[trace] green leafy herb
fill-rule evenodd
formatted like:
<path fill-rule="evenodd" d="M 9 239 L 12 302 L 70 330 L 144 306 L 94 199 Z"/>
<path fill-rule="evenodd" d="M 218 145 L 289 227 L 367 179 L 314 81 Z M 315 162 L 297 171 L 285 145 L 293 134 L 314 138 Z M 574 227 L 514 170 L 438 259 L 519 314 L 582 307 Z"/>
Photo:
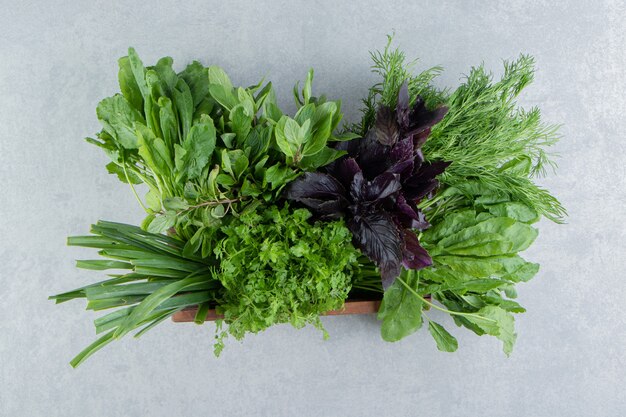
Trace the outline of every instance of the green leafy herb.
<path fill-rule="evenodd" d="M 147 214 L 140 227 L 102 221 L 92 226 L 92 235 L 68 238 L 68 245 L 98 249 L 102 259 L 77 261 L 78 268 L 118 271 L 105 280 L 51 297 L 58 303 L 84 297 L 89 311 L 113 310 L 93 322 L 100 337 L 72 360 L 73 367 L 112 341 L 134 331 L 137 338 L 183 308 L 198 306 L 194 322 L 203 323 L 211 307 L 224 315 L 217 328 L 215 353 L 219 355 L 229 334 L 238 339 L 282 322 L 299 328 L 310 323 L 322 329 L 319 314 L 342 307 L 346 298 L 383 298 L 378 314 L 383 340 L 397 341 L 417 331 L 426 322 L 439 351 L 452 352 L 459 348 L 456 338 L 427 315 L 432 308 L 449 314 L 458 326 L 498 338 L 509 356 L 516 338 L 513 315 L 526 311 L 516 300 L 516 284 L 529 281 L 540 267 L 520 256 L 538 237 L 534 225 L 542 216 L 560 223 L 567 213 L 555 197 L 533 181 L 553 165 L 546 149 L 558 140 L 557 128 L 542 122 L 538 108 L 525 111 L 517 106 L 516 99 L 533 78 L 535 61 L 526 55 L 505 64 L 503 76 L 497 81 L 482 67 L 472 68 L 465 82 L 455 91 L 440 90 L 431 84 L 442 68 L 435 67 L 414 75 L 415 62 L 407 62 L 404 52 L 391 48 L 391 36 L 383 51 L 372 53 L 372 71 L 382 76 L 365 97 L 362 119 L 339 132 L 341 102 L 313 95 L 313 70 L 309 71 L 303 86 L 293 87 L 297 111 L 292 117 L 279 109 L 271 82 L 245 87 L 236 86 L 221 68 L 193 62 L 180 72 L 174 72 L 172 58 L 162 58 L 154 66 L 145 66 L 132 48 L 119 62 L 119 94 L 103 99 L 95 110 L 103 130 L 86 141 L 99 147 L 111 158 L 106 170 L 128 185 Z M 134 184 L 146 184 L 148 191 L 144 199 L 138 196 Z"/>
<path fill-rule="evenodd" d="M 359 253 L 350 243 L 350 232 L 341 221 L 311 225 L 309 221 L 311 213 L 304 209 L 291 209 L 287 206 L 281 208 L 271 206 L 261 212 L 243 214 L 222 227 L 220 232 L 225 234 L 225 238 L 215 242 L 214 252 L 219 262 L 216 275 L 225 289 L 220 298 L 218 310 L 222 312 L 230 334 L 240 340 L 247 332 L 257 333 L 276 323 L 289 323 L 298 328 L 310 323 L 320 327 L 319 315 L 329 310 L 341 308 L 351 288 L 350 283 L 353 269 L 357 267 Z"/>
<path fill-rule="evenodd" d="M 128 56 L 120 59 L 119 82 L 122 93 L 105 99 L 98 105 L 97 114 L 103 128 L 96 138 L 87 140 L 101 148 L 113 159 L 106 169 L 131 185 L 144 182 L 150 190 L 144 202 L 137 198 L 148 214 L 143 226 L 154 232 L 162 232 L 174 226 L 180 237 L 190 239 L 199 229 L 219 227 L 219 219 L 227 212 L 238 213 L 259 196 L 266 200 L 276 199 L 284 186 L 305 170 L 315 170 L 344 154 L 327 146 L 328 142 L 344 140 L 353 137 L 334 133 L 342 116 L 339 102 L 312 96 L 313 71 L 309 72 L 299 104 L 300 108 L 293 118 L 283 114 L 277 106 L 271 83 L 257 85 L 245 88 L 235 86 L 223 70 L 215 66 L 206 67 L 195 61 L 178 74 L 173 71 L 171 58 L 161 58 L 154 67 L 145 67 L 132 47 Z M 175 208 L 167 207 L 165 201 L 181 198 L 185 203 Z M 219 206 L 225 207 L 223 212 L 215 208 Z"/>
<path fill-rule="evenodd" d="M 456 339 L 449 333 L 448 333 L 444 327 L 437 323 L 429 320 L 429 331 L 434 340 L 436 341 L 437 347 L 440 351 L 449 352 L 455 352 L 458 348 L 458 343 Z"/>
<path fill-rule="evenodd" d="M 121 275 L 113 274 L 110 279 L 50 297 L 58 303 L 80 298 L 88 300 L 87 309 L 97 311 L 114 308 L 118 309 L 95 320 L 96 333 L 109 332 L 84 350 L 71 362 L 72 366 L 77 366 L 92 354 L 108 343 L 138 328 L 137 337 L 178 311 L 190 306 L 215 300 L 222 284 L 211 273 L 212 264 L 210 260 L 184 254 L 182 241 L 173 238 L 144 231 L 138 227 L 116 223 L 100 221 L 91 230 L 93 235 L 69 237 L 68 245 L 100 249 L 100 255 L 112 260 L 77 261 L 77 266 L 82 268 L 104 270 L 129 270 Z"/>
<path fill-rule="evenodd" d="M 382 320 L 381 331 L 381 335 L 384 340 L 392 342 L 397 341 L 413 333 L 422 327 L 422 308 L 423 304 L 421 299 L 414 296 L 408 290 L 400 281 L 396 281 L 385 292 L 378 314 L 378 319 Z M 417 274 L 414 270 L 403 270 L 403 278 L 407 284 L 417 288 Z"/>

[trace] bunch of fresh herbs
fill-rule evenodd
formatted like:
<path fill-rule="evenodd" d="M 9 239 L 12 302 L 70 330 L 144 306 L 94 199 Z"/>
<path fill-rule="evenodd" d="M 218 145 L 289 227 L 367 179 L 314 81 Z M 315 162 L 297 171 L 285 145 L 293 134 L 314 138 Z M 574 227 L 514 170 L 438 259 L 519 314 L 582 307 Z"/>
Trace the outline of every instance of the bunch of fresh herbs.
<path fill-rule="evenodd" d="M 225 237 L 215 242 L 214 253 L 220 264 L 215 274 L 224 288 L 218 300 L 218 312 L 222 313 L 230 334 L 240 340 L 247 332 L 255 333 L 277 323 L 290 323 L 299 329 L 309 322 L 322 329 L 319 315 L 342 307 L 351 288 L 351 280 L 355 271 L 359 268 L 359 253 L 350 243 L 351 235 L 341 219 L 326 223 L 310 223 L 311 212 L 304 209 L 293 210 L 286 204 L 283 208 L 271 206 L 258 213 L 246 213 L 220 229 Z M 222 347 L 221 339 L 216 346 L 219 352 Z"/>
<path fill-rule="evenodd" d="M 439 177 L 441 185 L 436 195 L 417 204 L 432 227 L 418 233 L 419 240 L 432 259 L 432 266 L 418 271 L 405 270 L 396 282 L 385 291 L 378 317 L 382 320 L 382 335 L 385 340 L 398 340 L 418 330 L 426 318 L 431 333 L 440 350 L 453 351 L 458 347 L 456 339 L 439 324 L 430 320 L 425 311 L 432 308 L 448 312 L 457 325 L 466 327 L 479 335 L 490 334 L 502 340 L 505 353 L 510 354 L 516 337 L 513 327 L 513 314 L 525 311 L 514 299 L 517 295 L 514 284 L 530 280 L 537 272 L 540 266 L 526 261 L 518 255 L 536 239 L 537 230 L 530 225 L 544 216 L 556 222 L 562 222 L 565 211 L 556 198 L 534 183 L 533 178 L 544 173 L 547 166 L 555 167 L 545 148 L 558 141 L 556 127 L 543 124 L 538 108 L 527 112 L 517 106 L 514 100 L 532 80 L 534 71 L 532 58 L 523 56 L 511 63 L 505 61 L 503 77 L 497 82 L 481 67 L 472 69 L 464 84 L 452 93 L 436 89 L 429 84 L 440 70 L 436 68 L 411 76 L 412 63 L 407 63 L 401 50 L 390 48 L 390 38 L 385 51 L 373 54 L 373 71 L 382 75 L 383 81 L 373 87 L 364 103 L 363 120 L 350 128 L 361 134 L 376 126 L 376 107 L 392 105 L 394 95 L 401 94 L 402 78 L 406 81 L 412 94 L 433 106 L 447 105 L 448 114 L 432 128 L 430 136 L 422 148 L 424 158 L 431 163 L 446 161 L 452 162 Z M 376 278 L 370 277 L 355 277 L 354 287 L 364 287 L 376 292 Z"/>
<path fill-rule="evenodd" d="M 160 233 L 174 227 L 179 236 L 189 240 L 194 235 L 202 241 L 204 229 L 219 227 L 221 218 L 230 213 L 237 214 L 251 204 L 276 200 L 284 185 L 304 171 L 314 170 L 338 158 L 343 153 L 327 146 L 328 142 L 351 139 L 354 135 L 333 133 L 342 118 L 339 101 L 327 101 L 325 97 L 312 96 L 313 70 L 309 72 L 302 91 L 294 90 L 300 108 L 293 118 L 283 114 L 277 104 L 271 82 L 247 87 L 235 87 L 225 72 L 217 66 L 205 66 L 195 61 L 177 74 L 173 69 L 173 60 L 168 57 L 160 59 L 155 66 L 146 67 L 131 47 L 128 56 L 119 59 L 119 83 L 121 92 L 98 103 L 97 114 L 103 128 L 96 139 L 88 138 L 89 142 L 101 147 L 113 159 L 106 168 L 132 187 L 139 202 L 148 214 L 142 226 L 151 232 Z M 143 201 L 138 197 L 133 184 L 144 183 L 149 190 Z M 204 248 L 204 256 L 210 254 L 210 248 Z"/>
<path fill-rule="evenodd" d="M 515 300 L 515 284 L 532 279 L 539 267 L 519 256 L 536 239 L 537 231 L 532 225 L 543 216 L 560 223 L 566 211 L 548 191 L 535 184 L 534 178 L 553 165 L 545 149 L 557 141 L 556 127 L 542 123 L 538 109 L 523 111 L 514 101 L 533 76 L 533 59 L 525 56 L 505 65 L 504 75 L 497 81 L 481 67 L 472 69 L 464 84 L 451 93 L 431 85 L 441 68 L 435 67 L 415 75 L 403 52 L 392 48 L 390 39 L 383 51 L 372 53 L 373 71 L 382 76 L 365 97 L 362 120 L 337 132 L 342 116 L 339 102 L 312 95 L 313 70 L 302 87 L 293 88 L 298 112 L 291 118 L 279 109 L 271 83 L 236 88 L 222 69 L 194 62 L 176 74 L 171 58 L 165 58 L 146 68 L 132 48 L 119 62 L 120 93 L 101 101 L 96 111 L 104 129 L 90 142 L 102 148 L 112 159 L 106 168 L 129 186 L 148 215 L 140 227 L 100 221 L 92 227 L 92 235 L 69 238 L 69 245 L 97 248 L 104 260 L 77 261 L 80 268 L 123 270 L 104 281 L 51 297 L 59 302 L 86 297 L 89 310 L 117 309 L 95 320 L 97 334 L 105 333 L 71 362 L 75 366 L 109 342 L 139 328 L 138 336 L 182 309 L 197 306 L 196 323 L 203 323 L 210 308 L 224 315 L 217 328 L 216 355 L 221 352 L 226 335 L 241 339 L 247 332 L 257 333 L 278 322 L 321 327 L 320 314 L 340 308 L 348 298 L 382 298 L 379 316 L 383 340 L 398 341 L 422 327 L 424 320 L 440 351 L 456 351 L 458 341 L 428 314 L 432 308 L 449 313 L 458 326 L 500 338 L 508 355 L 516 339 L 513 314 L 525 311 Z M 143 183 L 149 191 L 141 200 L 134 185 Z"/>

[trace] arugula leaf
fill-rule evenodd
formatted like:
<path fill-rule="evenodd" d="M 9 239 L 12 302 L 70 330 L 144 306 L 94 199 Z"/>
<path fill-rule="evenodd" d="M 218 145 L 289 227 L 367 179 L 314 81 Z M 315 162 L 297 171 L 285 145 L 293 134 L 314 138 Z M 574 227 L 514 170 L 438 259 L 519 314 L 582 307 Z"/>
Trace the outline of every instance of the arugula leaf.
<path fill-rule="evenodd" d="M 144 125 L 137 122 L 136 127 L 136 135 L 139 146 L 139 153 L 150 168 L 156 173 L 163 175 L 168 175 L 173 169 L 172 157 L 168 148 L 165 143 L 161 138 L 155 137 L 153 131 Z"/>
<path fill-rule="evenodd" d="M 176 114 L 170 99 L 166 97 L 160 97 L 158 101 L 160 128 L 162 133 L 162 137 L 171 153 L 174 149 L 174 144 L 178 144 L 178 124 Z"/>
<path fill-rule="evenodd" d="M 136 111 L 143 112 L 143 96 L 135 78 L 129 57 L 127 56 L 119 59 L 118 64 L 119 68 L 118 77 L 120 89 L 123 95 L 126 99 L 133 107 Z"/>
<path fill-rule="evenodd" d="M 180 77 L 185 81 L 192 93 L 194 108 L 197 108 L 199 104 L 203 101 L 209 92 L 209 70 L 197 61 L 194 61 L 186 67 L 184 71 L 180 73 Z"/>
<path fill-rule="evenodd" d="M 118 179 L 123 182 L 133 184 L 139 184 L 143 181 L 132 171 L 124 171 L 124 168 L 115 162 L 111 162 L 105 166 L 109 173 L 117 175 Z"/>
<path fill-rule="evenodd" d="M 172 90 L 174 89 L 178 81 L 178 77 L 172 67 L 173 63 L 173 59 L 170 57 L 164 57 L 159 59 L 157 63 L 154 67 L 154 70 L 158 76 L 158 79 L 164 91 L 167 95 L 170 95 Z"/>
<path fill-rule="evenodd" d="M 208 79 L 210 84 L 223 86 L 228 89 L 233 89 L 233 85 L 230 79 L 226 73 L 220 67 L 216 66 L 210 66 L 207 68 L 208 72 Z"/>
<path fill-rule="evenodd" d="M 145 103 L 150 99 L 150 90 L 149 90 L 146 82 L 145 77 L 146 70 L 142 62 L 133 47 L 128 49 L 128 59 L 131 70 L 135 79 L 136 84 L 143 97 Z"/>
<path fill-rule="evenodd" d="M 187 137 L 192 124 L 193 114 L 193 97 L 190 89 L 184 80 L 179 79 L 175 89 L 172 92 L 172 99 L 178 115 L 180 138 L 184 141 Z"/>
<path fill-rule="evenodd" d="M 98 104 L 97 111 L 97 115 L 105 131 L 117 141 L 119 147 L 130 149 L 134 149 L 138 148 L 137 138 L 135 134 L 135 123 L 145 123 L 144 119 L 138 111 L 130 105 L 126 99 L 121 95 L 117 95 L 104 99 Z"/>
<path fill-rule="evenodd" d="M 209 116 L 203 116 L 200 123 L 197 123 L 192 126 L 186 139 L 183 143 L 180 161 L 177 165 L 178 170 L 185 173 L 187 178 L 191 180 L 199 177 L 206 166 L 210 163 L 216 142 L 216 130 L 212 120 Z"/>

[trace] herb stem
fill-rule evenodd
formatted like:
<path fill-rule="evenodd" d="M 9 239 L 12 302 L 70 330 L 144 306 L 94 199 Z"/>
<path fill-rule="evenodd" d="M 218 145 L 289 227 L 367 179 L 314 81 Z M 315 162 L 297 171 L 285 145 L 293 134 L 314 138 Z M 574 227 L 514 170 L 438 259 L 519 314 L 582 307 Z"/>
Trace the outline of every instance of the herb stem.
<path fill-rule="evenodd" d="M 150 213 L 141 200 L 138 195 L 131 181 L 130 180 L 125 163 L 123 163 L 122 166 L 125 176 L 126 179 L 136 199 L 140 205 L 146 213 Z"/>
<path fill-rule="evenodd" d="M 407 290 L 417 297 L 423 302 L 431 307 L 451 315 L 454 315 L 470 317 L 476 317 L 482 320 L 490 321 L 495 323 L 497 320 L 490 319 L 474 313 L 470 313 L 458 312 L 446 309 L 438 306 L 430 302 L 420 295 L 403 280 L 399 277 L 395 278 L 400 281 L 404 285 Z"/>
<path fill-rule="evenodd" d="M 226 203 L 229 204 L 238 202 L 243 201 L 239 198 L 234 198 L 236 199 L 226 199 L 214 201 L 208 201 L 201 203 L 197 205 L 191 206 L 187 209 L 182 211 L 184 211 L 190 210 L 206 206 L 215 206 Z"/>

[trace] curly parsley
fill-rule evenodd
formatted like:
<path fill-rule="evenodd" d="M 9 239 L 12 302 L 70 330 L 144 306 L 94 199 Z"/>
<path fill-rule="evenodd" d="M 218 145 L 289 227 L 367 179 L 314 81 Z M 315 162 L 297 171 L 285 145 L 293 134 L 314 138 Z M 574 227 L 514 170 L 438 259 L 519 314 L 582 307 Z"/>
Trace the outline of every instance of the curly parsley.
<path fill-rule="evenodd" d="M 357 260 L 360 254 L 351 244 L 351 234 L 342 221 L 326 222 L 322 224 L 310 224 L 311 213 L 305 209 L 290 210 L 286 204 L 283 208 L 273 206 L 258 212 L 244 214 L 221 228 L 220 232 L 226 236 L 215 245 L 214 253 L 219 261 L 217 276 L 224 287 L 223 297 L 219 302 L 219 309 L 228 325 L 228 333 L 240 340 L 247 332 L 256 333 L 278 323 L 290 323 L 298 329 L 309 323 L 321 328 L 319 315 L 330 310 L 341 308 L 351 288 L 352 271 L 358 266 Z M 226 331 L 218 338 L 217 351 L 221 350 L 221 341 Z"/>

